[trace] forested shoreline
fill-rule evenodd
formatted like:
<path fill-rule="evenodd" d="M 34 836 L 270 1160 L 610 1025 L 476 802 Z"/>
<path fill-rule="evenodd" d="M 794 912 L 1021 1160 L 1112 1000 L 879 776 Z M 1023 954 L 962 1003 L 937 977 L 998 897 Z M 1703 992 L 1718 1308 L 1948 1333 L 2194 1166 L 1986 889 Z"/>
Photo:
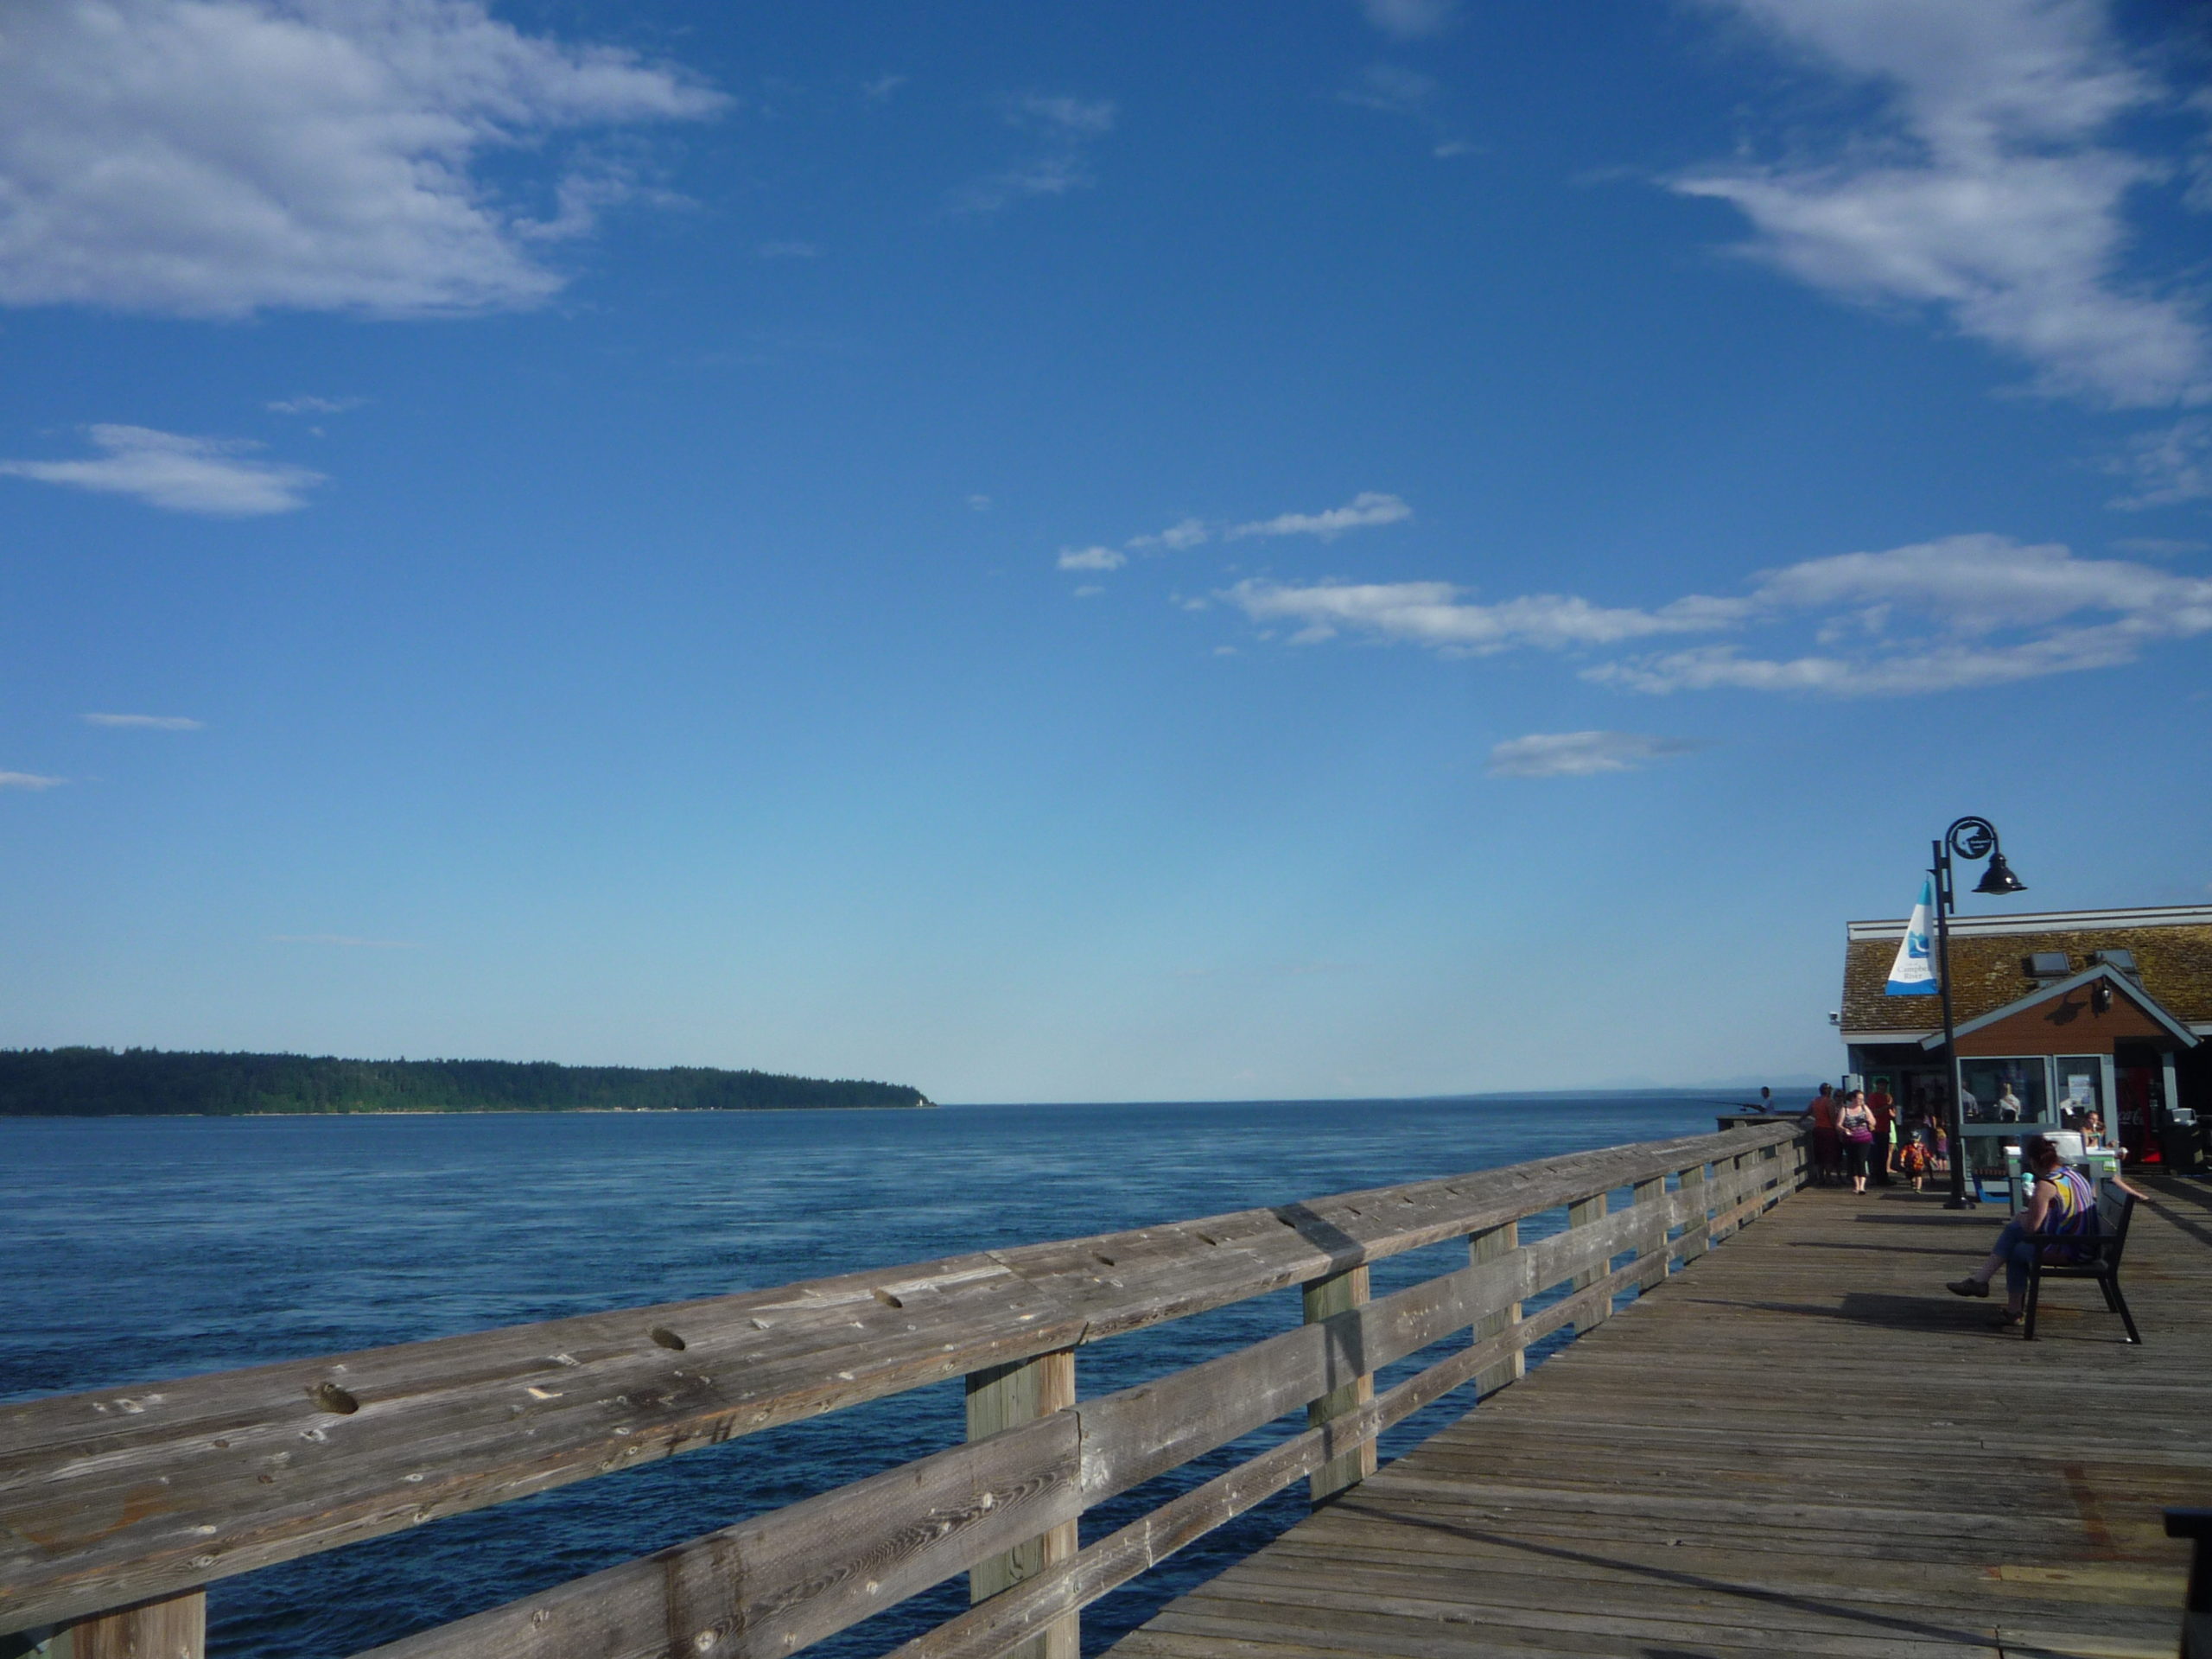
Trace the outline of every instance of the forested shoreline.
<path fill-rule="evenodd" d="M 0 1116 L 218 1116 L 362 1113 L 624 1110 L 736 1110 L 930 1107 L 933 1103 L 913 1087 L 868 1081 L 816 1079 L 742 1070 L 687 1067 L 651 1069 L 481 1060 L 366 1060 L 297 1055 L 68 1047 L 0 1051 Z"/>

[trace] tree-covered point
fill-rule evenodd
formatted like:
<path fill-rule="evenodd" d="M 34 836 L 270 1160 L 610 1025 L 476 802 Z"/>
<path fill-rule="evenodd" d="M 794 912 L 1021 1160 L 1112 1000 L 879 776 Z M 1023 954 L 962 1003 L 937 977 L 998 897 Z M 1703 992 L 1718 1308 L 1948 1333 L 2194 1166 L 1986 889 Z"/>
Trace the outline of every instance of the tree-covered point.
<path fill-rule="evenodd" d="M 475 1060 L 360 1060 L 295 1055 L 68 1047 L 51 1050 L 0 1050 L 0 1116 L 212 1115 L 378 1112 L 532 1111 L 639 1109 L 704 1110 L 927 1107 L 933 1103 L 914 1087 L 864 1081 L 812 1079 L 756 1071 L 685 1067 L 647 1069 Z"/>

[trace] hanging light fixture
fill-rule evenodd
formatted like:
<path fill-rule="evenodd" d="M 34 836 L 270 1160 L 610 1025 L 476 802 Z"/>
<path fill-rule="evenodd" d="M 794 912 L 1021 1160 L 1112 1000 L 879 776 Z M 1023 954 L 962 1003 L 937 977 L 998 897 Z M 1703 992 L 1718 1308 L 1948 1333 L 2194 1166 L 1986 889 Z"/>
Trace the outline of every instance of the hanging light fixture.
<path fill-rule="evenodd" d="M 2025 886 L 2012 871 L 2001 852 L 1995 827 L 1985 818 L 1968 817 L 1955 821 L 1932 847 L 1931 873 L 1935 892 L 1936 950 L 1942 1011 L 1944 1065 L 1948 1080 L 1949 1139 L 1951 1147 L 1950 1191 L 1945 1207 L 1962 1210 L 1969 1205 L 1966 1179 L 1971 1152 L 1967 1139 L 1961 1098 L 1961 1080 L 1956 1048 L 1948 921 L 1954 907 L 1953 856 L 1970 860 L 1988 859 L 1988 866 L 1974 891 L 1986 895 L 2005 895 L 2025 891 Z"/>

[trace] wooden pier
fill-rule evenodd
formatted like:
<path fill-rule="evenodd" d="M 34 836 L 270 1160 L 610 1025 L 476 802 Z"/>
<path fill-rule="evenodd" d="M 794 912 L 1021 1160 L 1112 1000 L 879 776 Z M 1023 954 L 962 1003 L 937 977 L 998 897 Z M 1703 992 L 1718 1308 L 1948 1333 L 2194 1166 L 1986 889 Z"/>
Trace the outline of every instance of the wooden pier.
<path fill-rule="evenodd" d="M 1947 1212 L 1934 1192 L 1808 1190 L 1735 1243 L 1547 1363 L 1529 1383 L 1496 1398 L 1161 1614 L 1113 1649 L 1119 1659 L 1336 1659 L 1344 1655 L 1524 1656 L 1820 1655 L 1862 1659 L 2173 1659 L 2189 1562 L 2187 1546 L 2164 1535 L 2161 1506 L 2204 1505 L 2212 1493 L 2212 1187 L 2143 1177 L 2125 1278 L 2147 1309 L 2143 1346 L 2132 1346 L 2088 1283 L 2047 1292 L 2037 1341 L 1985 1328 L 1992 1303 L 1960 1301 L 1942 1289 L 1986 1250 L 1995 1224 L 1989 1215 Z"/>
<path fill-rule="evenodd" d="M 1309 1484 L 1318 1512 L 1122 1642 L 1129 1659 L 1392 1655 L 2057 1654 L 2121 1659 L 2174 1650 L 2183 1548 L 2158 1535 L 2158 1509 L 2212 1496 L 2212 1205 L 2204 1189 L 2169 1183 L 2139 1215 L 2128 1279 L 2148 1342 L 2127 1348 L 2087 1286 L 2054 1288 L 2036 1344 L 1977 1329 L 1986 1307 L 1941 1292 L 1990 1237 L 1992 1219 L 1946 1214 L 1934 1198 L 1802 1192 L 1805 1147 L 1794 1124 L 1767 1123 L 1236 1214 L 359 1353 L 0 1406 L 0 1659 L 200 1659 L 207 1583 L 904 1391 L 964 1376 L 969 1440 L 908 1465 L 375 1650 L 380 1659 L 761 1659 L 790 1654 L 964 1573 L 975 1605 L 899 1648 L 895 1659 L 1074 1659 L 1081 1609 L 1294 1481 Z M 1276 1293 L 1301 1297 L 1302 1325 L 1160 1379 L 1089 1398 L 1077 1387 L 1084 1349 L 1143 1327 Z M 1272 1446 L 1101 1537 L 1081 1533 L 1087 1511 L 1289 1414 L 1301 1425 Z M 1384 1427 L 1473 1382 L 1480 1408 L 1377 1474 L 1373 1443 Z M 1370 1294 L 1370 1263 L 1461 1238 L 1463 1266 L 1386 1296 Z M 1522 1381 L 1526 1350 L 1571 1327 L 1577 1339 Z"/>

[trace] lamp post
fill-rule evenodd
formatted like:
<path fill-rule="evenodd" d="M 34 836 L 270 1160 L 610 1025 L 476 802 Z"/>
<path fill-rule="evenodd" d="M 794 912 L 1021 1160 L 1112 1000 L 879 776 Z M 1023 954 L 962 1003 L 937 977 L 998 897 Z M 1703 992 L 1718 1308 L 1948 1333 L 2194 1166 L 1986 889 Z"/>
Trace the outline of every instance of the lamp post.
<path fill-rule="evenodd" d="M 1947 919 L 1954 906 L 1952 854 L 1969 860 L 1989 859 L 1987 868 L 1974 890 L 1984 894 L 2004 895 L 2025 891 L 2025 885 L 2013 874 L 2002 854 L 1996 829 L 1985 818 L 1969 816 L 1958 819 L 1933 843 L 1931 874 L 1935 889 L 1939 987 L 1947 1071 L 1950 1148 L 1948 1209 L 1967 1208 L 1966 1178 L 1967 1150 L 1955 1041 Z"/>

